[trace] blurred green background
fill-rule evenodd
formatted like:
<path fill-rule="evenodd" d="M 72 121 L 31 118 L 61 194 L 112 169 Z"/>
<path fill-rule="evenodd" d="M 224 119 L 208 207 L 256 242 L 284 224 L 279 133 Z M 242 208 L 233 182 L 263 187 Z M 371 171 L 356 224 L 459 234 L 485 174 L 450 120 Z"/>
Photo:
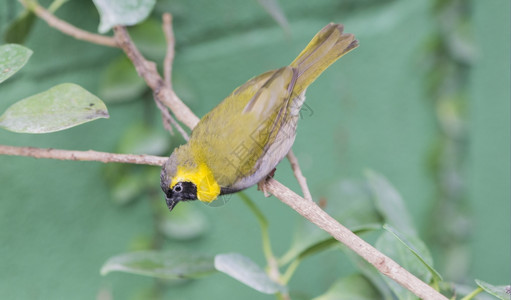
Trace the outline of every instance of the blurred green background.
<path fill-rule="evenodd" d="M 309 111 L 301 121 L 294 149 L 315 199 L 324 199 L 327 203 L 336 202 L 336 189 L 344 183 L 361 180 L 366 169 L 372 169 L 384 175 L 402 195 L 424 240 L 433 252 L 437 268 L 447 280 L 473 285 L 474 277 L 498 285 L 509 284 L 510 272 L 510 30 L 510 1 L 500 0 L 489 1 L 363 0 L 278 1 L 289 23 L 289 35 L 279 26 L 257 1 L 158 1 L 153 17 L 157 22 L 161 13 L 167 11 L 173 14 L 176 39 L 174 82 L 177 92 L 198 116 L 202 116 L 238 86 L 253 76 L 290 63 L 317 31 L 329 22 L 344 23 L 346 31 L 356 34 L 361 46 L 330 67 L 307 91 Z M 98 274 L 102 264 L 113 255 L 142 248 L 154 233 L 154 199 L 164 202 L 159 190 L 158 167 L 107 167 L 101 163 L 40 160 L 31 158 L 0 156 L 0 299 L 94 299 L 112 295 L 114 299 L 143 299 L 154 283 L 154 279 L 129 274 L 113 273 L 103 277 Z M 107 67 L 121 55 L 120 51 L 75 40 L 48 27 L 46 23 L 36 19 L 35 26 L 24 44 L 35 52 L 26 67 L 0 86 L 0 112 L 19 100 L 63 82 L 74 82 L 101 96 L 104 91 Z M 111 117 L 61 132 L 42 135 L 29 135 L 0 131 L 0 144 L 114 152 L 132 149 L 129 134 L 137 123 L 160 128 L 161 120 L 148 93 L 135 89 L 129 101 L 105 99 Z M 220 207 L 210 207 L 197 203 L 185 204 L 204 217 L 205 234 L 189 240 L 170 239 L 158 242 L 166 249 L 188 249 L 205 253 L 240 252 L 264 266 L 259 227 L 255 219 L 236 195 Z M 337 277 L 351 273 L 353 267 L 340 252 L 328 251 L 304 262 L 290 283 L 290 288 L 305 299 L 322 294 Z M 164 291 L 167 299 L 229 298 L 270 299 L 274 297 L 260 294 L 221 273 L 200 280 L 178 283 Z M 287 251 L 300 216 L 274 198 L 265 198 L 252 187 L 249 193 L 269 219 L 271 238 L 277 255 Z M 86 1 L 70 1 L 57 12 L 58 16 L 81 28 L 96 32 L 99 18 L 94 6 Z M 150 191 L 137 194 L 135 201 L 122 205 L 115 201 L 124 190 L 112 190 L 112 183 L 130 174 L 149 172 L 153 186 Z M 147 23 L 137 34 L 146 54 L 154 59 L 161 59 L 160 36 L 156 37 Z M 15 0 L 0 2 L 0 28 L 2 32 L 22 9 Z M 299 190 L 286 161 L 278 167 L 276 178 L 295 190 Z M 166 156 L 182 140 L 175 136 L 166 140 L 164 129 L 156 129 Z M 152 151 L 148 140 L 147 152 Z"/>

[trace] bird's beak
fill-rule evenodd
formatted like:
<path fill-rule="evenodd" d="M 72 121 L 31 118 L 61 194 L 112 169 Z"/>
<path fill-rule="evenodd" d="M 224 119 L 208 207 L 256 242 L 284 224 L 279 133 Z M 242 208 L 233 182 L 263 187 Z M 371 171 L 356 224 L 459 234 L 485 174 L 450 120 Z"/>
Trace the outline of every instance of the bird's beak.
<path fill-rule="evenodd" d="M 166 198 L 166 203 L 169 209 L 169 211 L 172 211 L 173 209 L 179 201 L 171 199 Z"/>

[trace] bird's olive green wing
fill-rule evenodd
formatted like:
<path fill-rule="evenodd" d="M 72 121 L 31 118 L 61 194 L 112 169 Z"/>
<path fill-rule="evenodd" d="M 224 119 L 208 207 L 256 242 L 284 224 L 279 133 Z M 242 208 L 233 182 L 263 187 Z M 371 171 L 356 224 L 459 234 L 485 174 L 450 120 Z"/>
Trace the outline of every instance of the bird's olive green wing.
<path fill-rule="evenodd" d="M 278 70 L 265 73 L 254 78 L 238 88 L 234 92 L 215 108 L 203 117 L 192 133 L 190 143 L 199 160 L 206 162 L 221 186 L 229 186 L 241 177 L 249 175 L 259 159 L 267 149 L 268 145 L 275 137 L 288 111 L 289 98 L 297 77 L 295 69 L 290 67 L 285 67 Z"/>

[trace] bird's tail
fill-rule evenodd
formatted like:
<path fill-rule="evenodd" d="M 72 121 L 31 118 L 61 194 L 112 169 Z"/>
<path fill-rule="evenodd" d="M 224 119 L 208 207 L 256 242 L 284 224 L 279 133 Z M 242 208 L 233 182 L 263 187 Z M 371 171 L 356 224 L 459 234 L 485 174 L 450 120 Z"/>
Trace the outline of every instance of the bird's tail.
<path fill-rule="evenodd" d="M 298 77 L 293 92 L 297 95 L 304 91 L 322 72 L 338 59 L 342 56 L 358 46 L 358 42 L 355 38 L 353 34 L 349 34 L 343 33 L 343 25 L 339 24 L 330 23 L 317 33 L 306 47 L 290 65 L 298 70 Z"/>

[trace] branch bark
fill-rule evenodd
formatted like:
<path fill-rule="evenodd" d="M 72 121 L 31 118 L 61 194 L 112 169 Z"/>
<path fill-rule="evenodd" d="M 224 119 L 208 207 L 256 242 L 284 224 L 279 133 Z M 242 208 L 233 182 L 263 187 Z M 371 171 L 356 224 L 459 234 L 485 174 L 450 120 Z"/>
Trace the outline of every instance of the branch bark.
<path fill-rule="evenodd" d="M 164 60 L 164 78 L 166 83 L 172 88 L 172 70 L 173 62 L 175 54 L 175 39 L 173 30 L 172 25 L 172 17 L 170 13 L 165 13 L 162 18 L 163 22 L 162 26 L 165 36 L 167 44 L 167 49 L 166 54 Z"/>
<path fill-rule="evenodd" d="M 299 196 L 277 181 L 273 179 L 269 179 L 266 183 L 267 190 L 272 194 L 308 220 L 327 232 L 333 237 L 351 249 L 375 267 L 382 273 L 395 281 L 422 299 L 438 299 L 447 300 L 447 298 L 431 287 L 413 275 L 390 258 L 385 255 L 356 235 L 333 218 L 320 208 L 315 202 L 307 200 Z"/>
<path fill-rule="evenodd" d="M 26 0 L 19 0 L 21 4 L 31 11 L 46 22 L 50 26 L 65 34 L 75 38 L 81 40 L 100 45 L 111 47 L 118 47 L 116 41 L 111 37 L 101 35 L 92 33 L 81 29 L 74 26 L 54 16 L 54 15 L 34 1 L 30 2 Z"/>
<path fill-rule="evenodd" d="M 119 45 L 134 65 L 138 73 L 146 82 L 149 87 L 153 90 L 159 100 L 160 99 L 173 112 L 177 119 L 192 130 L 199 121 L 199 118 L 183 103 L 170 87 L 167 86 L 157 70 L 156 64 L 145 59 L 140 52 L 135 46 L 130 37 L 125 27 L 121 26 L 114 26 L 115 39 Z"/>
<path fill-rule="evenodd" d="M 291 149 L 287 155 L 287 157 L 296 178 L 302 190 L 303 196 L 306 200 L 312 201 L 312 196 L 311 194 L 305 178 L 302 172 L 297 159 L 292 150 Z"/>
<path fill-rule="evenodd" d="M 106 163 L 113 163 L 111 162 L 160 166 L 169 158 L 163 157 L 147 155 L 121 154 L 94 151 L 92 150 L 84 151 L 66 150 L 47 148 L 21 147 L 0 145 L 0 155 L 25 156 L 37 158 L 42 158 L 62 160 L 85 161 L 96 161 Z"/>

